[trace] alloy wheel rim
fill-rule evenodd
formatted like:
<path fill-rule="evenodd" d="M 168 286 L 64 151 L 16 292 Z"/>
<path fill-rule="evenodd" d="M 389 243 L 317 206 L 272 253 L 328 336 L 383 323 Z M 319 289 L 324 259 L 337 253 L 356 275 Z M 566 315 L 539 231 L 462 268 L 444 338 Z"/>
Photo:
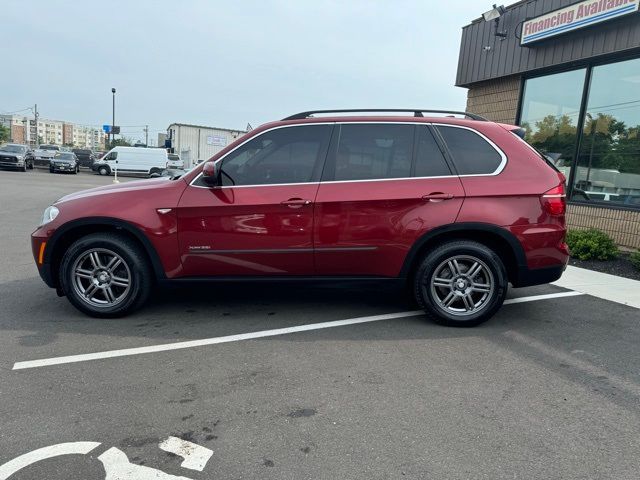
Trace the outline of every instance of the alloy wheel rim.
<path fill-rule="evenodd" d="M 449 314 L 457 316 L 467 316 L 475 314 L 487 307 L 489 301 L 495 290 L 495 283 L 493 274 L 486 264 L 481 260 L 475 257 L 467 255 L 456 255 L 441 262 L 427 281 L 433 298 L 438 307 Z"/>
<path fill-rule="evenodd" d="M 132 283 L 132 276 L 129 267 L 122 257 L 111 250 L 100 248 L 86 250 L 74 263 L 72 271 L 73 277 L 73 286 L 78 296 L 86 303 L 94 307 L 103 308 L 112 307 L 122 302 L 127 296 L 130 291 Z"/>

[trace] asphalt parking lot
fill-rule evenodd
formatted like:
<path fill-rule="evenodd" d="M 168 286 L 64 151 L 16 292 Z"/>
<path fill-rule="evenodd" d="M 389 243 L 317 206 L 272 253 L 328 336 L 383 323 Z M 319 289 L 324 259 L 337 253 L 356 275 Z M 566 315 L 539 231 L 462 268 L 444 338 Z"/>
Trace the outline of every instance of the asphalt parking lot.
<path fill-rule="evenodd" d="M 385 479 L 389 478 L 478 479 L 637 479 L 640 468 L 640 310 L 548 285 L 510 291 L 510 301 L 491 321 L 475 329 L 451 329 L 425 321 L 402 292 L 369 285 L 350 289 L 341 286 L 309 287 L 293 285 L 201 285 L 159 290 L 148 307 L 125 319 L 102 320 L 85 317 L 41 282 L 31 255 L 29 236 L 46 206 L 68 192 L 110 183 L 112 178 L 89 174 L 53 175 L 43 171 L 0 173 L 0 465 L 49 445 L 86 443 L 87 455 L 73 454 L 38 461 L 17 471 L 10 479 L 104 479 L 108 456 L 121 451 L 132 465 L 110 478 L 271 479 Z M 188 464 L 197 454 L 167 451 L 170 437 L 202 446 L 199 465 Z M 300 325 L 351 320 L 303 331 Z M 154 351 L 127 350 L 179 344 L 184 348 L 159 347 Z M 76 356 L 109 351 L 101 358 Z M 54 359 L 39 365 L 33 360 Z"/>

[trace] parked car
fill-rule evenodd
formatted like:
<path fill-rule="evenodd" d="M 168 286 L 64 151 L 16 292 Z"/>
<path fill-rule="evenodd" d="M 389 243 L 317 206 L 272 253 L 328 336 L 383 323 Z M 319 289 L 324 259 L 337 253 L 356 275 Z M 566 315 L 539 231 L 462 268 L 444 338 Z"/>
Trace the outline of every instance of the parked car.
<path fill-rule="evenodd" d="M 149 175 L 149 178 L 153 178 L 166 177 L 173 178 L 181 176 L 185 174 L 187 170 L 175 168 L 167 168 L 159 172 L 155 172 Z"/>
<path fill-rule="evenodd" d="M 72 151 L 78 159 L 79 163 L 81 167 L 91 168 L 95 159 L 94 153 L 89 149 L 73 149 Z"/>
<path fill-rule="evenodd" d="M 46 209 L 41 224 L 32 235 L 32 247 L 41 278 L 84 313 L 99 317 L 123 316 L 144 304 L 156 282 L 179 282 L 190 279 L 243 280 L 271 278 L 296 281 L 376 280 L 400 282 L 408 287 L 428 316 L 445 325 L 472 326 L 489 319 L 502 305 L 510 282 L 515 288 L 558 280 L 569 261 L 565 236 L 565 177 L 522 139 L 520 127 L 490 122 L 467 112 L 463 118 L 424 116 L 429 111 L 415 111 L 414 116 L 369 115 L 329 116 L 333 112 L 319 111 L 297 114 L 250 131 L 204 163 L 175 180 L 155 179 L 116 184 L 68 195 Z"/>
<path fill-rule="evenodd" d="M 35 166 L 49 167 L 50 161 L 55 155 L 57 153 L 61 151 L 61 147 L 57 145 L 49 145 L 43 144 L 33 151 L 34 161 Z"/>
<path fill-rule="evenodd" d="M 118 172 L 150 175 L 155 172 L 160 172 L 167 167 L 167 154 L 166 150 L 157 148 L 131 147 L 117 146 L 112 149 L 102 158 L 94 162 L 92 169 L 102 175 L 111 175 L 117 166 Z"/>
<path fill-rule="evenodd" d="M 29 169 L 33 169 L 33 152 L 28 146 L 19 144 L 6 144 L 1 146 L 0 147 L 0 167 L 7 168 L 18 169 L 25 172 Z"/>
<path fill-rule="evenodd" d="M 169 153 L 167 154 L 168 160 L 166 166 L 167 168 L 171 168 L 184 169 L 184 162 L 181 160 L 179 155 L 174 153 Z"/>
<path fill-rule="evenodd" d="M 71 152 L 61 152 L 56 154 L 50 162 L 49 169 L 50 173 L 60 172 L 78 174 L 80 166 L 77 156 Z"/>

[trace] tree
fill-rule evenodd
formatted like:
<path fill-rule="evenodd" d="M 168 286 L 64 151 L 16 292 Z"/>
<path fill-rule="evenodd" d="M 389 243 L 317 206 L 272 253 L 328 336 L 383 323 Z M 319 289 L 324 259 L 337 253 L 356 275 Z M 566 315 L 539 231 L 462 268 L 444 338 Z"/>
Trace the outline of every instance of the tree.
<path fill-rule="evenodd" d="M 130 138 L 126 137 L 122 137 L 122 138 L 112 140 L 105 145 L 108 150 L 117 146 L 132 146 L 134 141 Z"/>
<path fill-rule="evenodd" d="M 7 142 L 10 138 L 10 129 L 4 125 L 0 125 L 0 143 Z"/>

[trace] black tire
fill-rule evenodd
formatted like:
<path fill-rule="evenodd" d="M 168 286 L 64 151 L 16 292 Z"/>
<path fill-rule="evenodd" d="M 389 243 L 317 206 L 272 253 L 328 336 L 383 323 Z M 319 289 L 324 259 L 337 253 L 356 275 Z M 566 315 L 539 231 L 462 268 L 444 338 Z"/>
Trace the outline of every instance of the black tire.
<path fill-rule="evenodd" d="M 98 168 L 98 173 L 103 176 L 109 175 L 110 173 L 110 168 L 107 166 L 102 166 Z"/>
<path fill-rule="evenodd" d="M 458 327 L 471 327 L 479 325 L 492 317 L 503 304 L 508 288 L 508 278 L 504 264 L 498 255 L 485 245 L 472 241 L 460 240 L 444 243 L 426 254 L 416 270 L 413 285 L 414 296 L 418 304 L 433 321 L 442 325 Z M 478 268 L 475 274 L 465 275 L 473 268 Z M 449 306 L 444 305 L 449 302 Z"/>
<path fill-rule="evenodd" d="M 49 173 L 54 173 L 54 169 L 51 167 L 49 167 Z"/>
<path fill-rule="evenodd" d="M 72 173 L 74 174 L 74 175 L 79 173 L 79 167 L 76 167 Z"/>
<path fill-rule="evenodd" d="M 22 168 L 21 166 L 21 171 L 23 172 L 27 172 L 27 165 L 26 160 L 23 164 Z"/>
<path fill-rule="evenodd" d="M 62 260 L 59 270 L 59 281 L 62 289 L 70 301 L 77 309 L 90 316 L 101 318 L 114 318 L 126 315 L 141 307 L 149 297 L 153 286 L 153 280 L 152 271 L 145 253 L 139 245 L 128 237 L 112 233 L 96 233 L 85 236 L 73 243 L 67 250 Z M 122 262 L 113 272 L 113 278 L 106 283 L 106 287 L 97 287 L 93 290 L 100 293 L 88 299 L 82 293 L 83 284 L 90 286 L 85 289 L 86 293 L 93 283 L 98 284 L 98 278 L 104 269 L 95 269 L 91 279 L 78 279 L 74 273 L 74 269 L 83 266 L 82 260 L 91 252 L 98 252 L 103 262 L 109 259 L 109 253 L 119 257 Z M 120 272 L 125 272 L 129 279 L 129 286 L 126 288 L 110 283 L 125 275 Z M 115 303 L 108 304 L 106 289 L 122 295 Z M 99 301 L 103 301 L 104 305 L 95 305 Z"/>

